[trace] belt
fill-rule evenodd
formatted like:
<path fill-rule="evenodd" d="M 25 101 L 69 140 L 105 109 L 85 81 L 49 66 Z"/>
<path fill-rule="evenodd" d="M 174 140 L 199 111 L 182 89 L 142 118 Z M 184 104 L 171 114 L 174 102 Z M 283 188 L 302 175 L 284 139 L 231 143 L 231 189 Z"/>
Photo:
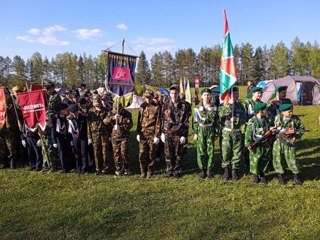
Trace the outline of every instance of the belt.
<path fill-rule="evenodd" d="M 238 132 L 241 130 L 239 129 L 232 129 L 224 127 L 223 130 L 224 130 L 228 132 Z"/>
<path fill-rule="evenodd" d="M 211 124 L 199 124 L 199 126 L 205 128 L 213 126 L 212 122 Z"/>

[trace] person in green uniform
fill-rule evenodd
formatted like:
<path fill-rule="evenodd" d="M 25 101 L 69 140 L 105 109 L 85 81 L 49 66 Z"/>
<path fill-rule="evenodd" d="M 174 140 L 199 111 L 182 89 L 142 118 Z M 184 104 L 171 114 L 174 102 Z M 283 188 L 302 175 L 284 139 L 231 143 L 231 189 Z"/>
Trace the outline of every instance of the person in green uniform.
<path fill-rule="evenodd" d="M 201 100 L 199 105 L 195 106 L 194 111 L 194 117 L 192 126 L 194 133 L 194 140 L 197 141 L 197 162 L 201 172 L 199 176 L 202 180 L 206 177 L 210 179 L 213 177 L 212 169 L 214 164 L 214 139 L 218 129 L 218 122 L 216 108 L 211 101 L 211 93 L 210 89 L 203 89 L 201 92 Z"/>
<path fill-rule="evenodd" d="M 302 183 L 298 176 L 299 172 L 300 172 L 297 164 L 296 159 L 295 142 L 300 139 L 305 131 L 305 129 L 299 117 L 293 114 L 293 106 L 289 103 L 284 103 L 279 108 L 281 115 L 277 115 L 275 119 L 275 126 L 278 132 L 276 141 L 274 142 L 273 149 L 273 165 L 276 172 L 277 172 L 280 184 L 285 184 L 284 177 L 283 178 L 284 170 L 283 166 L 285 162 L 290 171 L 293 173 L 294 185 L 298 186 L 302 185 Z"/>

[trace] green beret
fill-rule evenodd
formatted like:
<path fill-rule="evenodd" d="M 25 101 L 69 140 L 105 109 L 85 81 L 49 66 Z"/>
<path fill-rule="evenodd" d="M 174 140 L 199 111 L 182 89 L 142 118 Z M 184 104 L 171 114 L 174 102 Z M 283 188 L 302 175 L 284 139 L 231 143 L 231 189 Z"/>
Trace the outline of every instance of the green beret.
<path fill-rule="evenodd" d="M 258 91 L 262 91 L 264 90 L 260 87 L 254 87 L 251 89 L 251 93 L 258 92 Z"/>
<path fill-rule="evenodd" d="M 252 98 L 252 94 L 251 93 L 246 95 L 246 99 L 251 99 Z"/>
<path fill-rule="evenodd" d="M 286 86 L 276 86 L 275 89 L 276 92 L 280 92 L 284 90 L 287 90 L 288 87 Z"/>
<path fill-rule="evenodd" d="M 204 88 L 206 89 L 202 89 L 200 93 L 201 93 L 201 95 L 206 92 L 211 94 L 211 90 L 208 88 Z"/>
<path fill-rule="evenodd" d="M 288 103 L 286 103 L 282 104 L 279 108 L 279 109 L 281 112 L 291 109 L 293 105 Z"/>
<path fill-rule="evenodd" d="M 253 108 L 253 110 L 255 113 L 260 111 L 261 110 L 265 109 L 267 105 L 267 104 L 263 102 L 260 102 L 256 104 Z"/>

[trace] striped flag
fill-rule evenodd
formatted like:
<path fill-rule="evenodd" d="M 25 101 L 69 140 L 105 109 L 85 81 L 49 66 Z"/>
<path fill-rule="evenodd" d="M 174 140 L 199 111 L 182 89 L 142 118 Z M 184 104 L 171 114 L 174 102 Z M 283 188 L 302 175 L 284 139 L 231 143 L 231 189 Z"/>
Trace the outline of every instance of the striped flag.
<path fill-rule="evenodd" d="M 230 99 L 230 95 L 228 90 L 234 85 L 237 80 L 237 75 L 235 62 L 233 48 L 230 36 L 227 18 L 225 9 L 224 11 L 224 36 L 222 48 L 221 64 L 220 69 L 220 88 L 221 100 L 226 100 Z"/>

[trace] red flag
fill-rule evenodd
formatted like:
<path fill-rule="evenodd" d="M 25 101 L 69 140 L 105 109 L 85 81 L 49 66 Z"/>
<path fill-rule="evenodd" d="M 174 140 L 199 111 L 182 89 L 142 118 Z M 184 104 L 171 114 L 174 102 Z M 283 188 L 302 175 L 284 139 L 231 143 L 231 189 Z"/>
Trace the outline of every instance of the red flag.
<path fill-rule="evenodd" d="M 44 130 L 46 126 L 46 113 L 44 97 L 43 92 L 42 90 L 37 90 L 29 92 L 19 93 L 18 92 L 17 96 L 22 113 L 27 126 L 32 130 L 30 131 L 36 131 L 38 124 L 42 130 Z"/>
<path fill-rule="evenodd" d="M 4 91 L 4 87 L 0 87 L 0 129 L 4 126 L 6 119 L 6 103 L 5 99 L 6 99 Z"/>

